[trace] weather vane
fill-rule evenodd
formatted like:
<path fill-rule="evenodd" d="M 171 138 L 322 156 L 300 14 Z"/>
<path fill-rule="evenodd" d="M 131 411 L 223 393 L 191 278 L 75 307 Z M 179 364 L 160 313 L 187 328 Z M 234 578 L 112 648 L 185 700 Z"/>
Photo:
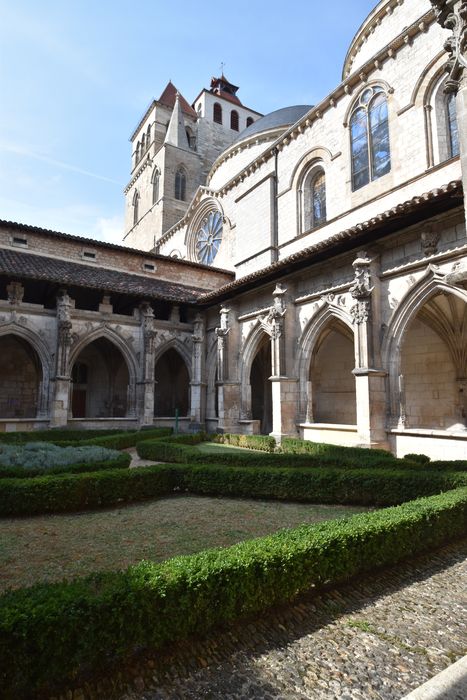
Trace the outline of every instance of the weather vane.
<path fill-rule="evenodd" d="M 224 73 L 225 62 L 221 62 L 220 66 L 221 68 L 221 75 L 225 74 Z"/>

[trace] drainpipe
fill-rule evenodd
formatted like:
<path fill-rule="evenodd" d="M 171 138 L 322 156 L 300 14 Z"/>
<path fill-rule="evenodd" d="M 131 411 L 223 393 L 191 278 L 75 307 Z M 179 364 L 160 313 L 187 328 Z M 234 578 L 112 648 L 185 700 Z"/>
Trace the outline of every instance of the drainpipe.
<path fill-rule="evenodd" d="M 279 152 L 277 146 L 274 149 L 274 172 L 271 181 L 271 258 L 271 262 L 276 262 L 278 259 L 278 203 L 277 199 L 278 189 L 278 154 Z"/>

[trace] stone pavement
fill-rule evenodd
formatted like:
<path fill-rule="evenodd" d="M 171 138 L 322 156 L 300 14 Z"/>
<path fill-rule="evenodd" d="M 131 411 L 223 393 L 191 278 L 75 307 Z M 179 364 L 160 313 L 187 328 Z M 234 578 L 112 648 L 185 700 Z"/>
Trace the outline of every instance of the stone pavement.
<path fill-rule="evenodd" d="M 257 700 L 335 700 L 398 700 L 458 659 L 467 652 L 467 539 L 440 551 L 315 596 L 302 597 L 295 605 L 285 607 L 211 635 L 206 640 L 191 640 L 132 669 L 131 690 L 111 696 L 129 700 L 225 700 L 234 699 Z"/>

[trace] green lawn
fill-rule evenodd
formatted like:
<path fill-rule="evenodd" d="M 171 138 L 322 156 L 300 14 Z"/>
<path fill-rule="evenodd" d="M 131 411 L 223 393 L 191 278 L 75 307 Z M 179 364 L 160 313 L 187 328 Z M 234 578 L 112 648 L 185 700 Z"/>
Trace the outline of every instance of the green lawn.
<path fill-rule="evenodd" d="M 190 496 L 178 496 L 101 511 L 20 518 L 0 519 L 0 590 L 25 586 L 41 581 L 54 581 L 87 574 L 93 571 L 123 568 L 142 559 L 160 561 L 176 555 L 194 553 L 210 547 L 227 546 L 243 540 L 265 535 L 282 528 L 340 517 L 371 509 L 360 507 L 333 506 Z"/>

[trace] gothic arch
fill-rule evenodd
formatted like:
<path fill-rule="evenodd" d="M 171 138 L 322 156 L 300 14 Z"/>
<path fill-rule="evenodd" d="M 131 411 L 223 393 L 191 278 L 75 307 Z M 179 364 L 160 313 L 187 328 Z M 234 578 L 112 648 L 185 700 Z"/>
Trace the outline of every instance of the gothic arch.
<path fill-rule="evenodd" d="M 192 361 L 191 350 L 186 345 L 176 338 L 172 338 L 155 349 L 154 362 L 155 366 L 162 356 L 170 349 L 172 349 L 178 352 L 186 366 L 190 380 L 192 379 Z"/>
<path fill-rule="evenodd" d="M 462 289 L 448 283 L 445 276 L 430 264 L 423 275 L 418 281 L 404 296 L 393 313 L 383 338 L 382 347 L 382 358 L 383 366 L 388 370 L 388 391 L 390 415 L 393 420 L 398 416 L 399 378 L 401 371 L 401 350 L 405 334 L 411 323 L 424 306 L 430 299 L 439 294 L 450 294 L 462 300 L 467 304 L 467 292 Z"/>
<path fill-rule="evenodd" d="M 71 376 L 73 368 L 83 351 L 94 342 L 102 339 L 107 341 L 119 351 L 123 359 L 128 375 L 128 393 L 126 399 L 126 405 L 121 409 L 125 411 L 125 415 L 130 416 L 134 414 L 136 403 L 136 383 L 138 375 L 138 363 L 132 350 L 124 340 L 111 328 L 98 328 L 77 341 L 76 345 L 71 349 L 68 367 L 68 374 Z"/>
<path fill-rule="evenodd" d="M 206 417 L 209 418 L 219 417 L 216 411 L 217 375 L 217 339 L 215 338 L 208 350 L 206 360 L 206 365 L 207 369 L 206 376 L 207 387 L 206 408 Z"/>
<path fill-rule="evenodd" d="M 107 340 L 117 347 L 125 360 L 129 374 L 130 386 L 134 388 L 138 373 L 138 364 L 133 352 L 121 337 L 111 328 L 99 328 L 89 334 L 85 334 L 83 338 L 78 340 L 76 344 L 72 349 L 70 354 L 68 372 L 70 373 L 73 366 L 79 355 L 85 347 L 96 340 L 103 338 Z"/>
<path fill-rule="evenodd" d="M 270 338 L 261 327 L 259 320 L 258 318 L 245 340 L 244 346 L 242 352 L 242 357 L 240 371 L 241 397 L 241 416 L 246 417 L 250 415 L 251 411 L 251 401 L 250 378 L 253 362 L 263 342 Z"/>
<path fill-rule="evenodd" d="M 315 313 L 306 325 L 299 340 L 299 349 L 295 371 L 296 375 L 299 379 L 299 402 L 300 400 L 299 413 L 300 421 L 304 421 L 307 413 L 308 391 L 307 387 L 309 379 L 310 368 L 314 351 L 321 337 L 324 330 L 336 321 L 341 322 L 348 330 L 350 335 L 354 336 L 354 331 L 351 317 L 345 310 L 338 306 L 333 304 L 325 303 L 325 305 Z"/>
<path fill-rule="evenodd" d="M 155 382 L 154 405 L 154 416 L 158 418 L 175 416 L 179 410 L 179 416 L 186 417 L 190 415 L 191 397 L 191 382 L 192 378 L 191 367 L 191 355 L 178 339 L 171 339 L 156 350 L 154 361 L 154 376 Z"/>
<path fill-rule="evenodd" d="M 349 125 L 349 121 L 351 114 L 355 108 L 361 95 L 366 89 L 380 86 L 384 91 L 387 97 L 394 94 L 394 88 L 390 86 L 388 82 L 382 79 L 373 79 L 375 80 L 370 80 L 364 83 L 364 85 L 359 88 L 353 98 L 350 102 L 345 113 L 343 124 L 344 128 L 347 128 Z"/>
<path fill-rule="evenodd" d="M 406 111 L 410 108 L 416 106 L 423 106 L 429 103 L 434 83 L 439 79 L 440 75 L 445 73 L 445 67 L 446 55 L 445 51 L 441 51 L 435 56 L 429 62 L 422 71 L 416 82 L 411 95 L 410 102 L 398 112 L 400 113 Z"/>
<path fill-rule="evenodd" d="M 15 323 L 8 323 L 0 327 L 0 337 L 6 335 L 16 335 L 29 343 L 36 352 L 41 362 L 43 377 L 43 381 L 47 380 L 47 384 L 53 371 L 53 367 L 52 354 L 50 350 L 39 334 L 27 328 Z"/>
<path fill-rule="evenodd" d="M 329 149 L 323 146 L 315 146 L 303 155 L 297 162 L 294 167 L 290 177 L 288 189 L 293 188 L 297 189 L 299 188 L 304 177 L 304 172 L 308 170 L 308 167 L 316 162 L 320 162 L 327 165 L 331 162 L 333 155 Z"/>
<path fill-rule="evenodd" d="M 41 337 L 35 332 L 14 322 L 0 326 L 0 338 L 8 335 L 12 335 L 22 339 L 30 345 L 37 355 L 41 366 L 42 378 L 39 388 L 38 399 L 38 405 L 37 416 L 45 416 L 48 412 L 50 396 L 50 382 L 53 375 L 53 355 L 48 347 Z"/>

